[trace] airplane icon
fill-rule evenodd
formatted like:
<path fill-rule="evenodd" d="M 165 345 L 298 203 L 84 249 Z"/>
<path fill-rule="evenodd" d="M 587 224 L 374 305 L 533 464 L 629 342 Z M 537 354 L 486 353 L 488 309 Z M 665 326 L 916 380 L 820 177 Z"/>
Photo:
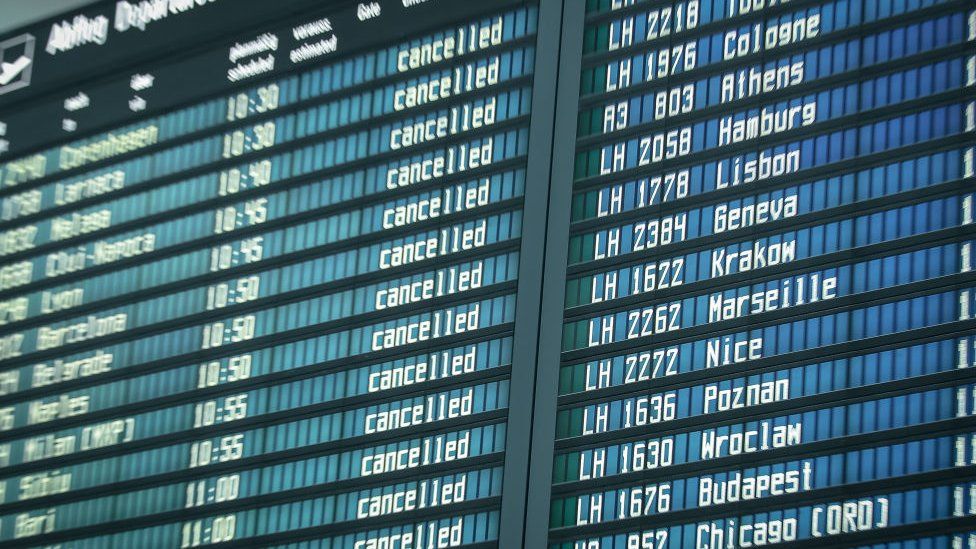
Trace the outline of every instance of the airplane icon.
<path fill-rule="evenodd" d="M 32 62 L 32 60 L 26 56 L 22 55 L 18 59 L 11 63 L 4 62 L 0 62 L 0 86 L 4 86 L 8 84 L 25 70 Z"/>
<path fill-rule="evenodd" d="M 35 40 L 33 35 L 25 33 L 25 34 L 0 42 L 0 96 L 13 91 L 30 86 L 34 66 Z"/>

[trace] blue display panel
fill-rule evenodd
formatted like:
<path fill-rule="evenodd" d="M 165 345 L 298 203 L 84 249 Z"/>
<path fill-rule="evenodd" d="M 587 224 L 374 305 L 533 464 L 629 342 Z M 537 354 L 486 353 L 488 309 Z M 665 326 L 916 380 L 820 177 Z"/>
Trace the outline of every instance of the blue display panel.
<path fill-rule="evenodd" d="M 710 0 L 586 0 L 581 67 L 572 180 L 558 183 L 571 190 L 552 468 L 548 531 L 549 547 L 563 549 L 694 547 L 704 549 L 798 544 L 877 547 L 969 547 L 972 529 L 973 428 L 973 206 L 976 58 L 976 15 L 970 3 L 933 0 L 874 2 L 859 0 L 788 2 Z"/>
<path fill-rule="evenodd" d="M 498 539 L 513 364 L 518 275 L 522 265 L 523 203 L 533 183 L 527 178 L 539 8 L 534 3 L 502 0 L 467 7 L 437 0 L 295 10 L 256 38 L 239 35 L 219 57 L 202 50 L 167 58 L 124 83 L 110 73 L 65 103 L 84 122 L 89 98 L 105 119 L 126 122 L 67 139 L 49 139 L 33 152 L 0 160 L 0 537 L 5 545 L 131 546 L 147 543 L 184 548 L 230 542 L 275 546 L 299 533 L 338 547 L 398 543 L 457 546 L 490 543 Z M 157 88 L 180 70 L 209 73 L 197 96 L 172 87 L 173 109 L 144 116 L 99 107 L 113 101 L 103 92 L 122 82 L 152 106 Z M 21 114 L 0 110 L 13 138 L 27 114 L 41 121 L 45 109 L 31 104 Z"/>

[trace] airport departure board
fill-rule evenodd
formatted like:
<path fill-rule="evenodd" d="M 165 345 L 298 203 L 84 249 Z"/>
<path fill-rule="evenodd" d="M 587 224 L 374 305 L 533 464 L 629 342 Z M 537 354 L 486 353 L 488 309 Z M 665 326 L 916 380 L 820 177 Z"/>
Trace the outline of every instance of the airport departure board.
<path fill-rule="evenodd" d="M 13 548 L 258 547 L 313 549 L 549 548 L 554 549 L 722 549 L 764 547 L 976 548 L 976 212 L 976 1 L 967 0 L 105 0 L 0 36 L 0 546 Z"/>

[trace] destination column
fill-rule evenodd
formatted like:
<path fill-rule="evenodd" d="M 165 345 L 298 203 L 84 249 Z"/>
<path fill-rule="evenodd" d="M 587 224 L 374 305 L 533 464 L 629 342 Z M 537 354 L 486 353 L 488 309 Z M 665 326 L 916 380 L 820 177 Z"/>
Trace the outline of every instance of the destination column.
<path fill-rule="evenodd" d="M 786 543 L 866 543 L 902 538 L 940 545 L 961 544 L 975 524 L 968 504 L 976 472 L 970 459 L 973 367 L 971 187 L 974 143 L 972 108 L 974 13 L 967 3 L 898 5 L 843 0 L 782 3 L 696 0 L 666 3 L 592 0 L 586 10 L 556 416 L 548 537 L 552 548 L 741 547 Z"/>

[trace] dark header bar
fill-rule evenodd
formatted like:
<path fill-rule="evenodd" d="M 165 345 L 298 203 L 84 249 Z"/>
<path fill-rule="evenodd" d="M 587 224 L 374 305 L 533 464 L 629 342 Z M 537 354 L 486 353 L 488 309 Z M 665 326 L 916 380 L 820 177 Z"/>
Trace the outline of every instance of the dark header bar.
<path fill-rule="evenodd" d="M 11 63 L 24 54 L 31 62 L 23 68 L 27 77 L 23 83 L 19 74 L 4 86 L 0 86 L 0 109 L 54 90 L 70 82 L 89 80 L 107 72 L 114 72 L 125 66 L 181 52 L 207 41 L 218 39 L 254 26 L 254 21 L 272 21 L 281 19 L 283 11 L 279 3 L 262 0 L 104 0 L 87 7 L 11 32 L 0 39 L 0 53 L 4 62 Z M 299 0 L 287 8 L 286 14 L 295 15 L 321 2 Z M 220 21 L 220 27 L 213 26 L 213 21 Z"/>
<path fill-rule="evenodd" d="M 293 1 L 287 10 L 268 0 L 124 0 L 100 3 L 75 14 L 34 25 L 0 40 L 0 60 L 5 64 L 0 79 L 0 161 L 8 160 L 65 139 L 76 139 L 91 132 L 117 126 L 185 104 L 338 58 L 365 48 L 387 46 L 418 32 L 456 23 L 497 8 L 525 3 L 513 0 L 483 0 L 475 3 L 446 0 L 379 0 L 312 9 L 322 1 Z M 207 41 L 213 45 L 212 21 L 221 21 L 221 28 L 244 28 L 248 21 L 273 19 L 279 22 L 241 31 L 216 42 L 222 45 L 201 50 L 186 45 Z M 113 76 L 96 82 L 85 78 L 110 69 Z M 13 106 L 47 92 L 55 93 L 38 102 Z M 159 56 L 187 55 L 176 62 L 158 62 Z M 138 62 L 150 55 L 153 60 Z"/>

